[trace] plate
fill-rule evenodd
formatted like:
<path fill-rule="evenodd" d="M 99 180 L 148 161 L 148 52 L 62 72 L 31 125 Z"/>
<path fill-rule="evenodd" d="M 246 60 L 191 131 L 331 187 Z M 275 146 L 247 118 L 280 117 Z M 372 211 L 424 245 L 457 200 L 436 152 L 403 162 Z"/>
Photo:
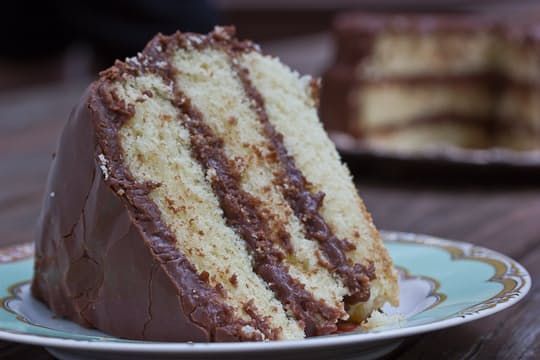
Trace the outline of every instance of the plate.
<path fill-rule="evenodd" d="M 0 340 L 45 346 L 50 353 L 61 359 L 142 359 L 150 357 L 154 359 L 208 359 L 212 358 L 229 359 L 254 358 L 261 359 L 326 359 L 330 358 L 353 359 L 373 359 L 388 353 L 397 348 L 406 337 L 470 322 L 498 312 L 514 304 L 523 298 L 530 289 L 531 279 L 525 268 L 515 261 L 497 252 L 465 243 L 441 239 L 423 235 L 394 232 L 382 232 L 383 238 L 399 272 L 400 306 L 396 308 L 388 306 L 383 307 L 384 314 L 367 326 L 344 330 L 338 334 L 293 341 L 230 343 L 164 343 L 126 340 L 112 337 L 95 330 L 83 328 L 67 320 L 56 318 L 43 304 L 32 298 L 29 288 L 33 265 L 32 246 L 26 245 L 0 250 Z"/>
<path fill-rule="evenodd" d="M 352 169 L 361 168 L 365 171 L 368 169 L 379 175 L 400 173 L 402 175 L 411 175 L 418 179 L 418 174 L 447 178 L 449 174 L 452 179 L 458 179 L 463 175 L 474 175 L 479 178 L 491 178 L 495 176 L 502 181 L 515 180 L 518 175 L 534 176 L 536 181 L 540 176 L 540 150 L 519 151 L 503 148 L 479 149 L 469 149 L 446 146 L 411 151 L 395 150 L 370 145 L 356 139 L 345 133 L 333 131 L 329 133 L 339 152 Z"/>

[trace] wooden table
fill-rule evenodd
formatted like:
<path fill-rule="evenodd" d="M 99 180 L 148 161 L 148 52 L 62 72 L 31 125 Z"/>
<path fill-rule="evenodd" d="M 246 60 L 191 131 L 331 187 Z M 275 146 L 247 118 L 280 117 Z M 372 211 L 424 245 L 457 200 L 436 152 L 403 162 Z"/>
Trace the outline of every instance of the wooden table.
<path fill-rule="evenodd" d="M 534 279 L 540 279 L 540 186 L 513 187 L 502 184 L 487 186 L 480 185 L 470 186 L 415 182 L 404 183 L 398 179 L 384 181 L 355 169 L 359 189 L 373 215 L 376 224 L 383 229 L 417 232 L 466 241 L 495 249 L 516 259 L 526 266 Z M 0 95 L 0 246 L 32 241 L 34 225 L 38 214 L 47 171 L 59 132 L 82 91 L 86 81 L 65 85 L 58 85 Z M 389 358 L 399 359 L 442 358 L 458 359 L 471 358 L 533 359 L 540 358 L 540 288 L 536 282 L 527 298 L 517 305 L 494 316 L 465 325 L 411 338 Z M 43 348 L 0 342 L 0 358 L 7 359 L 33 358 L 34 360 L 51 358 Z"/>

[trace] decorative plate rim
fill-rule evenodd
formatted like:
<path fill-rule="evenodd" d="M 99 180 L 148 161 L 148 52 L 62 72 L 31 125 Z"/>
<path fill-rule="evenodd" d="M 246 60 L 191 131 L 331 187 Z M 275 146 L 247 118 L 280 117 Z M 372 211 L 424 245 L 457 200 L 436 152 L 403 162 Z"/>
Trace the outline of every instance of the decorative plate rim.
<path fill-rule="evenodd" d="M 393 340 L 463 324 L 483 318 L 501 311 L 513 305 L 525 297 L 531 287 L 531 278 L 525 267 L 509 257 L 496 251 L 464 242 L 442 239 L 434 236 L 402 232 L 380 231 L 385 242 L 412 243 L 436 247 L 450 253 L 452 260 L 472 260 L 486 263 L 495 268 L 495 274 L 489 281 L 500 282 L 504 288 L 491 298 L 445 318 L 430 323 L 370 333 L 356 333 L 315 337 L 299 340 L 287 340 L 271 342 L 198 343 L 174 343 L 135 341 L 118 339 L 97 341 L 65 339 L 43 335 L 35 335 L 14 331 L 0 329 L 0 340 L 57 348 L 67 348 L 75 350 L 118 352 L 163 353 L 187 354 L 192 353 L 229 353 L 261 351 L 310 349 L 327 346 L 362 344 L 378 341 Z M 0 311 L 10 311 L 2 305 L 10 296 L 0 299 Z M 511 286 L 510 282 L 514 282 L 515 286 Z"/>

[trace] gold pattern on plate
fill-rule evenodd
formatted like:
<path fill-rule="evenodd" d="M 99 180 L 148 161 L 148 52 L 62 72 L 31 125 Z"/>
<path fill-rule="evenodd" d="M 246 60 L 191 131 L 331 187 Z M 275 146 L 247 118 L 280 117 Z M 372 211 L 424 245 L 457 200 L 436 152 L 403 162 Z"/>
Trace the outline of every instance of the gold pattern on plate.
<path fill-rule="evenodd" d="M 429 293 L 426 297 L 431 297 L 435 299 L 434 303 L 421 311 L 426 311 L 432 309 L 437 306 L 443 302 L 447 299 L 447 295 L 439 291 L 441 286 L 440 282 L 436 279 L 425 275 L 414 275 L 410 274 L 409 270 L 404 267 L 400 266 L 395 266 L 396 270 L 400 273 L 400 277 L 404 280 L 420 280 L 429 284 L 431 288 Z"/>
<path fill-rule="evenodd" d="M 513 260 L 507 260 L 501 257 L 494 251 L 484 248 L 478 247 L 472 244 L 440 239 L 424 235 L 397 233 L 388 232 L 386 233 L 385 241 L 397 243 L 414 243 L 429 246 L 446 251 L 451 257 L 452 261 L 457 261 L 468 260 L 480 262 L 488 265 L 494 269 L 494 275 L 486 281 L 500 283 L 503 287 L 497 294 L 486 300 L 462 310 L 450 317 L 457 316 L 466 317 L 494 307 L 520 295 L 522 289 L 527 282 L 525 278 L 529 275 L 520 271 Z"/>
<path fill-rule="evenodd" d="M 14 310 L 9 306 L 9 302 L 17 300 L 21 300 L 19 293 L 20 289 L 25 285 L 31 283 L 30 279 L 25 281 L 18 282 L 9 286 L 7 290 L 8 295 L 4 298 L 0 298 L 0 309 L 3 309 L 15 315 L 17 320 L 32 325 L 47 328 L 47 327 L 42 326 L 32 322 L 31 321 Z"/>
<path fill-rule="evenodd" d="M 502 288 L 499 292 L 488 299 L 451 315 L 449 317 L 461 316 L 466 317 L 495 307 L 521 295 L 523 287 L 527 284 L 527 274 L 521 271 L 514 261 L 507 258 L 503 258 L 497 253 L 488 249 L 477 247 L 471 244 L 448 241 L 424 235 L 409 234 L 403 233 L 382 232 L 386 242 L 407 244 L 414 243 L 435 248 L 447 252 L 453 261 L 469 260 L 484 263 L 494 269 L 494 275 L 486 281 L 502 284 Z M 423 275 L 413 275 L 406 269 L 402 267 L 397 267 L 404 279 L 420 279 L 429 283 L 432 287 L 428 297 L 435 297 L 435 302 L 422 311 L 430 310 L 441 304 L 447 299 L 447 295 L 440 291 L 441 285 L 437 279 Z M 0 264 L 8 263 L 33 257 L 34 249 L 32 243 L 0 248 Z M 18 290 L 30 280 L 26 280 L 11 285 L 8 289 L 8 296 L 0 299 L 0 308 L 15 314 L 18 320 L 29 324 L 36 325 L 10 308 L 9 302 L 19 298 Z"/>

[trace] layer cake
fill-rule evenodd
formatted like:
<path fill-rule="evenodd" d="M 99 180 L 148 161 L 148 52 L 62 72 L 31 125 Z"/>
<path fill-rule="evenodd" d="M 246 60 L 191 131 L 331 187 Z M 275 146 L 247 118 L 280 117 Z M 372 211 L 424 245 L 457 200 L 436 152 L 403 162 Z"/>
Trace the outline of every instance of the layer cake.
<path fill-rule="evenodd" d="M 321 101 L 321 115 L 328 129 L 346 133 L 369 144 L 385 148 L 414 150 L 447 145 L 469 148 L 508 147 L 520 150 L 540 148 L 540 32 L 534 16 L 502 17 L 489 14 L 389 14 L 352 13 L 339 16 L 334 23 L 336 51 L 335 64 L 324 74 Z"/>
<path fill-rule="evenodd" d="M 364 205 L 317 116 L 318 82 L 310 77 L 301 77 L 274 57 L 263 55 L 255 44 L 236 39 L 232 28 L 218 27 L 208 35 L 177 33 L 171 36 L 157 35 L 141 53 L 104 71 L 88 89 L 64 129 L 50 173 L 37 236 L 35 274 L 31 291 L 58 315 L 122 338 L 168 341 L 250 341 L 292 339 L 334 333 L 340 321 L 361 322 L 387 302 L 397 304 L 398 293 L 396 275 L 390 259 Z"/>

